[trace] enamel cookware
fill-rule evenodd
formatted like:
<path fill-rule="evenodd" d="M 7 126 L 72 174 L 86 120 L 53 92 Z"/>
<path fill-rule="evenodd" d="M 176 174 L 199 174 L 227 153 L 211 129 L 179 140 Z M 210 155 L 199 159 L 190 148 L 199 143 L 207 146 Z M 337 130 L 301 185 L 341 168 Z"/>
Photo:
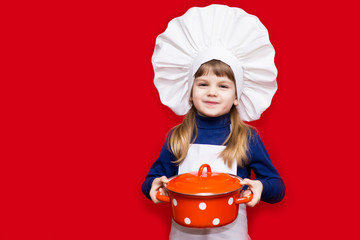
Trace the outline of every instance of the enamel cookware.
<path fill-rule="evenodd" d="M 212 172 L 209 164 L 202 164 L 198 172 L 192 172 L 179 175 L 171 178 L 165 186 L 168 192 L 168 196 L 160 194 L 159 190 L 156 196 L 158 200 L 171 203 L 172 207 L 173 219 L 182 226 L 199 228 L 216 227 L 222 226 L 232 222 L 236 219 L 238 212 L 239 204 L 248 202 L 252 200 L 253 196 L 252 194 L 246 197 L 240 197 L 240 192 L 243 187 L 240 183 L 241 178 L 230 174 L 216 172 Z M 205 168 L 207 171 L 203 172 Z"/>

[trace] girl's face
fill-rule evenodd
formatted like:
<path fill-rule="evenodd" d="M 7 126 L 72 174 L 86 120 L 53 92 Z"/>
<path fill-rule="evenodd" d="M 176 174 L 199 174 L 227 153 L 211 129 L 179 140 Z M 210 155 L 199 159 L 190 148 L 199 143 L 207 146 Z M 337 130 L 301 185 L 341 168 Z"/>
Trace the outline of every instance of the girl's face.
<path fill-rule="evenodd" d="M 226 76 L 222 77 L 218 77 L 210 70 L 207 75 L 205 75 L 195 78 L 192 90 L 192 95 L 190 99 L 193 103 L 199 114 L 204 116 L 211 117 L 215 117 L 223 115 L 229 112 L 232 106 L 233 105 L 237 106 L 239 102 L 236 97 L 236 92 L 235 83 Z"/>

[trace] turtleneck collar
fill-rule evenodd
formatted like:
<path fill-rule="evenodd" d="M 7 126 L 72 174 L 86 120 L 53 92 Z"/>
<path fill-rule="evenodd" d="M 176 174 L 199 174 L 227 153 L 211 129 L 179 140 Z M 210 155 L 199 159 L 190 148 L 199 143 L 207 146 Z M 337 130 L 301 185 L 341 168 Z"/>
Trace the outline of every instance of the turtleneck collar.
<path fill-rule="evenodd" d="M 218 117 L 207 117 L 199 115 L 196 111 L 195 117 L 197 126 L 199 128 L 209 129 L 222 128 L 229 126 L 231 123 L 230 117 L 230 113 L 228 113 Z"/>

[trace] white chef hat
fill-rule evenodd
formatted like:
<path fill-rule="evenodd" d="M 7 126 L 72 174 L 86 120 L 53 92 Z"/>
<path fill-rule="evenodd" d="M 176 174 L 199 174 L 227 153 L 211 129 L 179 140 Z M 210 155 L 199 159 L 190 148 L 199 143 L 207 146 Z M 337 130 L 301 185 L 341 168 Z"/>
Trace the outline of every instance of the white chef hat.
<path fill-rule="evenodd" d="M 270 106 L 272 98 L 277 89 L 276 77 L 277 71 L 274 62 L 275 52 L 270 42 L 267 30 L 256 16 L 248 14 L 240 8 L 234 8 L 223 5 L 211 5 L 203 8 L 195 7 L 188 10 L 185 14 L 170 21 L 166 30 L 157 37 L 155 49 L 152 57 L 152 61 L 155 74 L 154 83 L 159 93 L 161 102 L 172 109 L 178 115 L 185 115 L 191 107 L 189 99 L 194 79 L 194 75 L 200 66 L 207 61 L 214 59 L 220 60 L 230 66 L 234 73 L 236 82 L 238 104 L 237 108 L 240 114 L 241 119 L 245 121 L 251 121 L 259 119 L 260 115 Z"/>

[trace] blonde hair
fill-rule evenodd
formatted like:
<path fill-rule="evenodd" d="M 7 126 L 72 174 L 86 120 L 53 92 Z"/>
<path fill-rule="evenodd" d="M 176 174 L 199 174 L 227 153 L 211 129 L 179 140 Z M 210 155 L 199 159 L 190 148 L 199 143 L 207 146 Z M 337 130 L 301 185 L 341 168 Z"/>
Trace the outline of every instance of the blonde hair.
<path fill-rule="evenodd" d="M 219 155 L 229 167 L 230 167 L 235 159 L 236 159 L 238 166 L 242 167 L 249 163 L 247 155 L 248 151 L 248 139 L 251 135 L 250 126 L 246 124 L 241 120 L 238 112 L 235 106 L 233 105 L 230 111 L 231 126 L 231 130 L 229 135 L 222 145 L 226 145 L 225 149 Z M 192 143 L 197 139 L 197 129 L 195 117 L 197 109 L 193 106 L 186 115 L 182 123 L 172 128 L 169 143 L 169 147 L 176 159 L 173 163 L 179 165 L 183 162 Z M 202 64 L 194 76 L 196 78 L 205 75 L 211 70 L 216 76 L 221 77 L 226 76 L 235 83 L 234 73 L 228 65 L 219 60 L 211 60 L 203 64 Z"/>

